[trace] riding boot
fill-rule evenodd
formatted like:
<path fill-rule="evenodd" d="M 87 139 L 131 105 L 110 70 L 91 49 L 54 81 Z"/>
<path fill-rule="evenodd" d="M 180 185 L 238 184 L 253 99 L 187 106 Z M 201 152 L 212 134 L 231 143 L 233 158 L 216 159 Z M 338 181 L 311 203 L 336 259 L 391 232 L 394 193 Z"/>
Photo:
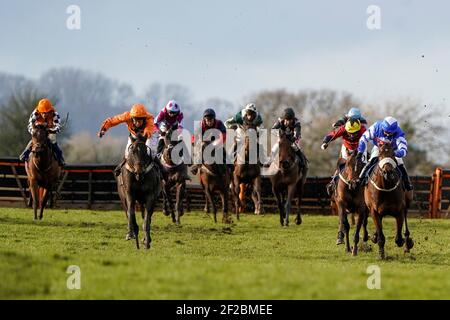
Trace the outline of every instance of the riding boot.
<path fill-rule="evenodd" d="M 364 167 L 361 172 L 358 179 L 356 180 L 358 186 L 359 186 L 364 183 L 367 177 L 368 172 L 371 167 L 377 163 L 378 159 L 378 157 L 373 157 Z"/>
<path fill-rule="evenodd" d="M 31 139 L 22 153 L 19 157 L 19 160 L 24 162 L 28 161 L 32 146 L 32 142 Z"/>
<path fill-rule="evenodd" d="M 59 165 L 62 167 L 66 166 L 65 165 L 65 161 L 63 156 L 63 152 L 62 151 L 57 143 L 53 143 L 52 146 L 53 151 L 55 155 Z"/>
<path fill-rule="evenodd" d="M 331 180 L 326 186 L 327 194 L 330 196 L 332 196 L 333 193 L 335 188 L 335 182 L 339 172 L 337 169 L 334 174 L 331 178 Z"/>
<path fill-rule="evenodd" d="M 406 191 L 410 191 L 413 190 L 413 186 L 411 182 L 408 174 L 404 165 L 402 164 L 403 165 L 399 165 L 398 167 L 402 175 L 403 184 L 404 184 Z"/>
<path fill-rule="evenodd" d="M 121 170 L 122 166 L 126 163 L 126 159 L 124 156 L 122 160 L 119 164 L 114 170 L 114 172 L 115 176 L 119 176 L 121 174 Z"/>

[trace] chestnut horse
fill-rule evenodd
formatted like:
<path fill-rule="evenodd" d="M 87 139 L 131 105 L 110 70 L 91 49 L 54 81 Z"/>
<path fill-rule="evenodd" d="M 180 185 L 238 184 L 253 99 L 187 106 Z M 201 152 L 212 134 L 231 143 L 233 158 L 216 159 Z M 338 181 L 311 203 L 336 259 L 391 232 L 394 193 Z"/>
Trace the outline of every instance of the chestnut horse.
<path fill-rule="evenodd" d="M 33 125 L 32 138 L 32 150 L 28 162 L 25 163 L 25 167 L 28 179 L 29 187 L 32 199 L 32 205 L 34 213 L 34 219 L 38 220 L 37 210 L 40 208 L 39 220 L 43 218 L 43 212 L 48 200 L 51 198 L 53 188 L 56 184 L 61 174 L 61 169 L 54 155 L 52 148 L 48 139 L 48 131 L 46 125 L 42 124 Z"/>
<path fill-rule="evenodd" d="M 296 154 L 292 146 L 292 142 L 283 130 L 279 132 L 279 150 L 278 161 L 274 161 L 271 166 L 276 166 L 277 172 L 270 177 L 273 192 L 276 198 L 280 214 L 280 222 L 282 226 L 289 226 L 289 217 L 292 207 L 292 202 L 296 197 L 298 209 L 295 221 L 298 226 L 302 223 L 300 211 L 301 202 L 308 169 L 307 161 L 304 161 L 305 165 L 303 166 L 300 165 L 300 160 Z M 284 193 L 287 188 L 287 195 L 285 200 L 284 198 Z"/>
<path fill-rule="evenodd" d="M 365 201 L 375 225 L 376 231 L 372 239 L 373 243 L 378 243 L 379 247 L 379 255 L 381 259 L 385 259 L 385 252 L 384 248 L 385 242 L 385 238 L 382 226 L 382 220 L 384 216 L 389 215 L 393 216 L 396 220 L 397 230 L 395 241 L 398 247 L 402 247 L 406 243 L 405 252 L 409 252 L 414 244 L 409 231 L 407 223 L 407 213 L 412 197 L 412 192 L 405 192 L 402 182 L 402 178 L 397 168 L 397 164 L 394 154 L 394 150 L 391 143 L 387 142 L 379 145 L 379 160 L 373 171 L 369 176 L 369 181 L 364 192 Z M 402 236 L 403 222 L 405 225 L 405 240 Z"/>
<path fill-rule="evenodd" d="M 220 196 L 222 204 L 222 223 L 232 223 L 231 218 L 228 214 L 228 201 L 231 176 L 232 174 L 226 164 L 222 164 L 212 163 L 210 164 L 203 162 L 199 169 L 199 180 L 205 195 L 205 212 L 209 212 L 210 205 L 212 207 L 215 224 L 217 221 L 217 208 L 214 201 L 214 192 L 218 192 Z M 204 141 L 202 144 L 202 149 L 209 145 L 210 141 Z M 223 152 L 223 149 L 216 149 L 212 152 Z"/>
<path fill-rule="evenodd" d="M 336 244 L 339 245 L 344 243 L 344 237 L 345 235 L 346 253 L 350 252 L 350 242 L 349 237 L 350 225 L 347 218 L 348 214 L 353 213 L 356 218 L 356 225 L 353 238 L 354 244 L 352 252 L 353 257 L 357 255 L 360 229 L 363 227 L 363 240 L 365 243 L 368 239 L 367 224 L 368 211 L 364 199 L 364 191 L 362 186 L 357 186 L 353 183 L 358 177 L 363 167 L 363 163 L 361 159 L 358 160 L 356 156 L 356 152 L 351 152 L 349 155 L 347 160 L 341 158 L 338 162 L 339 178 L 331 200 L 335 202 L 337 208 L 339 219 L 339 225 L 338 238 Z M 343 171 L 339 170 L 342 164 L 344 164 Z"/>

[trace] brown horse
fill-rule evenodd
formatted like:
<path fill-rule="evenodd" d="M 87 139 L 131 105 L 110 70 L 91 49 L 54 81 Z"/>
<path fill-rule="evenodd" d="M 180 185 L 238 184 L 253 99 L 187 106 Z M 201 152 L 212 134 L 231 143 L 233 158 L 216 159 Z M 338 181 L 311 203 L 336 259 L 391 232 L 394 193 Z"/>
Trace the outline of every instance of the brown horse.
<path fill-rule="evenodd" d="M 170 213 L 173 222 L 178 225 L 180 224 L 180 218 L 184 213 L 183 203 L 186 193 L 186 180 L 190 180 L 187 169 L 187 164 L 183 163 L 175 163 L 172 158 L 173 148 L 177 145 L 184 142 L 180 141 L 171 141 L 173 129 L 169 129 L 164 138 L 165 140 L 165 146 L 162 154 L 161 161 L 165 169 L 163 184 L 163 212 L 167 217 Z M 176 198 L 175 209 L 171 196 L 171 191 L 174 187 L 176 191 Z"/>
<path fill-rule="evenodd" d="M 210 164 L 203 162 L 199 170 L 199 177 L 200 183 L 205 194 L 205 211 L 209 213 L 209 207 L 212 206 L 215 224 L 217 221 L 217 209 L 214 200 L 214 192 L 218 192 L 220 196 L 222 204 L 222 223 L 232 223 L 231 219 L 228 214 L 228 205 L 229 189 L 231 177 L 231 173 L 226 164 L 222 164 L 212 163 Z M 202 142 L 202 150 L 211 142 Z M 220 149 L 217 149 L 213 151 L 214 153 Z"/>
<path fill-rule="evenodd" d="M 38 220 L 37 210 L 40 208 L 39 220 L 43 218 L 43 212 L 49 198 L 51 198 L 53 188 L 56 184 L 61 174 L 61 169 L 55 157 L 48 139 L 48 131 L 46 126 L 42 124 L 37 124 L 33 126 L 32 141 L 32 149 L 30 157 L 28 161 L 25 165 L 32 201 L 32 205 L 34 213 L 34 219 Z"/>
<path fill-rule="evenodd" d="M 356 226 L 353 238 L 354 244 L 352 252 L 353 257 L 357 255 L 360 229 L 363 227 L 363 240 L 365 243 L 368 239 L 367 224 L 368 211 L 364 199 L 364 193 L 362 185 L 355 188 L 353 182 L 358 178 L 363 166 L 362 160 L 356 158 L 356 152 L 351 152 L 347 160 L 339 159 L 338 164 L 338 171 L 343 164 L 344 166 L 343 170 L 339 172 L 339 180 L 332 196 L 332 199 L 336 204 L 339 217 L 339 225 L 338 238 L 336 244 L 339 245 L 344 243 L 344 236 L 345 234 L 346 253 L 350 252 L 350 242 L 349 237 L 350 225 L 347 218 L 348 214 L 353 213 L 356 218 Z"/>
<path fill-rule="evenodd" d="M 382 227 L 382 220 L 384 216 L 390 215 L 395 217 L 397 225 L 397 231 L 395 241 L 398 247 L 402 247 L 406 243 L 405 252 L 409 252 L 414 244 L 409 231 L 407 223 L 407 214 L 408 208 L 412 199 L 412 192 L 405 192 L 402 183 L 402 179 L 398 171 L 393 148 L 390 143 L 379 144 L 380 153 L 378 162 L 375 168 L 369 177 L 369 182 L 365 188 L 364 195 L 366 204 L 369 209 L 376 228 L 376 231 L 372 239 L 373 243 L 378 243 L 379 247 L 379 255 L 381 259 L 385 259 L 385 252 L 384 248 L 385 242 L 385 238 Z M 405 225 L 405 240 L 402 236 L 403 222 Z"/>
<path fill-rule="evenodd" d="M 144 237 L 143 241 L 146 249 L 150 249 L 151 239 L 150 233 L 151 225 L 151 218 L 153 214 L 155 205 L 161 191 L 161 181 L 160 170 L 153 160 L 152 156 L 148 154 L 148 149 L 145 143 L 145 138 L 140 137 L 130 145 L 127 159 L 125 164 L 121 169 L 121 173 L 117 179 L 118 187 L 118 193 L 125 208 L 128 220 L 128 233 L 126 239 L 129 240 L 133 238 L 136 240 L 136 246 L 139 250 L 139 242 L 138 238 L 139 228 L 137 224 L 135 212 L 136 208 L 136 203 L 139 203 L 142 212 Z"/>
<path fill-rule="evenodd" d="M 234 165 L 234 170 L 231 182 L 232 195 L 233 195 L 235 207 L 235 212 L 239 220 L 239 213 L 244 211 L 245 205 L 245 197 L 242 196 L 244 187 L 249 185 L 252 189 L 252 193 L 251 195 L 254 205 L 254 214 L 261 214 L 261 168 L 258 162 L 254 163 L 250 163 L 250 136 L 245 133 L 249 130 L 255 130 L 255 128 L 245 127 L 240 130 L 241 134 L 238 134 L 237 138 L 241 138 L 244 134 L 243 154 L 242 161 L 238 161 L 239 155 L 236 158 Z M 242 151 L 238 149 L 238 153 Z M 259 148 L 258 143 L 256 148 Z"/>
<path fill-rule="evenodd" d="M 298 226 L 302 221 L 300 211 L 301 202 L 308 169 L 307 161 L 304 161 L 305 165 L 303 166 L 300 165 L 300 160 L 292 147 L 292 142 L 284 131 L 280 131 L 279 136 L 279 152 L 278 161 L 274 161 L 271 166 L 276 166 L 276 173 L 269 178 L 272 184 L 272 190 L 276 198 L 280 214 L 280 222 L 282 226 L 289 226 L 289 217 L 292 207 L 291 202 L 297 197 L 298 212 L 295 221 Z M 284 201 L 284 193 L 287 188 L 287 196 Z"/>

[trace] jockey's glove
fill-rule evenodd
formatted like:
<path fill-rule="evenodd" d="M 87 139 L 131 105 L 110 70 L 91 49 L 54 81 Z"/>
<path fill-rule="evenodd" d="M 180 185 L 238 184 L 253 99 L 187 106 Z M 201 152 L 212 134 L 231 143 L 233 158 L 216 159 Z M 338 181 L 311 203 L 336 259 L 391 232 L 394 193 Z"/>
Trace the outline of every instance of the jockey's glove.
<path fill-rule="evenodd" d="M 356 156 L 356 159 L 361 160 L 363 156 L 363 153 L 362 152 L 358 152 Z"/>
<path fill-rule="evenodd" d="M 328 143 L 322 143 L 321 148 L 323 150 L 327 149 L 328 145 Z"/>

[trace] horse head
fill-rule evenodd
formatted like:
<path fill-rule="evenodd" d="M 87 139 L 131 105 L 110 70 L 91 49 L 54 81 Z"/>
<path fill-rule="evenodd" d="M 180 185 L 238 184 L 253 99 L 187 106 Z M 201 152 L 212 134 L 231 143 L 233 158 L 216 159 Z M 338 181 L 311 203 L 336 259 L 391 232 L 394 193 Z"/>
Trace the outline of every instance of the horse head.
<path fill-rule="evenodd" d="M 47 127 L 45 123 L 40 123 L 33 125 L 32 136 L 32 152 L 36 154 L 42 153 L 43 152 L 47 149 L 48 145 L 48 134 Z"/>
<path fill-rule="evenodd" d="M 391 142 L 379 142 L 378 149 L 379 147 L 379 160 L 378 165 L 380 172 L 381 170 L 382 175 L 385 180 L 392 180 L 396 178 L 396 173 L 397 163 L 395 159 L 394 149 Z"/>
<path fill-rule="evenodd" d="M 131 172 L 135 174 L 136 180 L 140 181 L 144 175 L 146 169 L 152 160 L 151 156 L 149 155 L 148 148 L 146 144 L 146 137 L 142 136 L 143 135 L 138 135 L 135 141 L 129 146 L 127 162 Z"/>
<path fill-rule="evenodd" d="M 278 167 L 284 170 L 288 169 L 292 166 L 295 161 L 295 153 L 292 147 L 292 142 L 289 138 L 287 133 L 281 130 L 279 132 L 279 137 L 278 141 L 279 147 L 279 162 Z"/>

